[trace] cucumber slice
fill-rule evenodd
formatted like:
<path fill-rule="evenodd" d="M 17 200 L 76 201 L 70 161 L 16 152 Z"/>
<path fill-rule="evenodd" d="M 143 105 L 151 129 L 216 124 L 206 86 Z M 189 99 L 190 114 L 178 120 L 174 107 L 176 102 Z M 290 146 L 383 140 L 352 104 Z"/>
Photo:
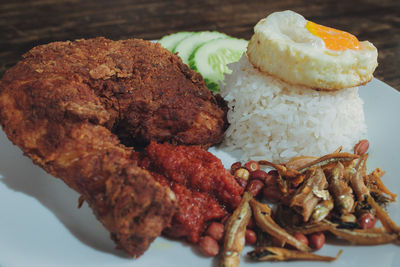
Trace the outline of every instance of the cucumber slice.
<path fill-rule="evenodd" d="M 193 34 L 193 32 L 178 32 L 176 33 L 170 34 L 162 37 L 159 41 L 160 44 L 165 48 L 172 52 L 178 43 L 185 38 Z"/>
<path fill-rule="evenodd" d="M 172 51 L 174 53 L 178 53 L 178 56 L 182 59 L 183 63 L 188 64 L 189 64 L 189 58 L 190 56 L 197 47 L 206 42 L 219 38 L 229 38 L 229 36 L 225 34 L 217 32 L 218 31 L 209 32 L 211 31 L 203 31 L 201 32 L 197 32 L 181 40 Z"/>
<path fill-rule="evenodd" d="M 219 83 L 224 80 L 224 73 L 229 73 L 233 72 L 227 67 L 227 64 L 238 61 L 246 50 L 248 41 L 242 39 L 231 38 L 227 39 L 218 39 L 210 41 L 198 47 L 193 53 L 189 59 L 189 64 L 191 68 L 197 71 L 202 75 L 209 90 L 213 92 L 220 92 L 220 87 Z"/>

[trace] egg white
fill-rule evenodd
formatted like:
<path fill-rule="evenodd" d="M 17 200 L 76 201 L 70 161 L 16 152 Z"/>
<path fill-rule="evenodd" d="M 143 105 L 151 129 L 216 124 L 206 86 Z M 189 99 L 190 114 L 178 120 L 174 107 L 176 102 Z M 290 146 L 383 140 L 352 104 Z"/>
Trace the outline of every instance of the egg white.
<path fill-rule="evenodd" d="M 247 54 L 250 61 L 253 65 L 262 71 L 280 78 L 288 83 L 307 86 L 316 89 L 331 90 L 335 90 L 357 86 L 366 83 L 372 79 L 374 70 L 377 66 L 377 49 L 368 41 L 360 42 L 360 49 L 349 49 L 342 51 L 328 49 L 321 38 L 313 34 L 306 28 L 307 20 L 302 16 L 292 11 L 274 12 L 266 18 L 259 21 L 253 30 L 255 32 L 250 41 L 247 50 Z"/>

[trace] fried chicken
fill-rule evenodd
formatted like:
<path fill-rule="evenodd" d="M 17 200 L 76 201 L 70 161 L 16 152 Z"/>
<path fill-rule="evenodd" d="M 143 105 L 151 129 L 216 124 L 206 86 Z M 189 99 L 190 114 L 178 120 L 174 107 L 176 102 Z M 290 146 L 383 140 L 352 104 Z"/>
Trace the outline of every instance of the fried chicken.
<path fill-rule="evenodd" d="M 121 140 L 131 140 L 143 142 L 154 140 L 182 144 L 210 145 L 220 141 L 226 126 L 226 113 L 205 86 L 202 78 L 181 62 L 179 58 L 157 44 L 137 39 L 118 41 L 97 38 L 70 42 L 57 42 L 36 47 L 24 55 L 24 59 L 6 73 L 0 83 L 0 122 L 9 139 L 37 164 L 53 175 L 60 178 L 69 186 L 81 194 L 83 200 L 87 202 L 103 225 L 110 231 L 112 239 L 131 256 L 140 256 L 154 239 L 169 225 L 177 207 L 175 195 L 168 187 L 161 186 L 149 172 L 138 167 L 132 148 L 122 145 Z"/>

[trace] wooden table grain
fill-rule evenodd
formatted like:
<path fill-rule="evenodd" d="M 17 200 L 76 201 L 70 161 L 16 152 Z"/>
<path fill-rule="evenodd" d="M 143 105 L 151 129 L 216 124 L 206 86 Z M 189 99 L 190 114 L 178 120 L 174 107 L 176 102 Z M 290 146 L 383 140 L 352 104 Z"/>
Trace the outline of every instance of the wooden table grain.
<path fill-rule="evenodd" d="M 217 30 L 238 37 L 249 39 L 253 32 L 253 27 L 259 20 L 272 12 L 289 9 L 298 12 L 310 20 L 353 33 L 361 40 L 370 40 L 379 50 L 379 65 L 374 76 L 400 91 L 400 0 L 394 0 L 283 0 L 279 1 L 273 0 L 221 0 L 190 1 L 180 0 L 70 0 L 0 0 L 0 76 L 20 59 L 22 54 L 37 45 L 55 41 L 102 36 L 116 40 L 130 38 L 157 39 L 166 34 L 179 31 Z"/>

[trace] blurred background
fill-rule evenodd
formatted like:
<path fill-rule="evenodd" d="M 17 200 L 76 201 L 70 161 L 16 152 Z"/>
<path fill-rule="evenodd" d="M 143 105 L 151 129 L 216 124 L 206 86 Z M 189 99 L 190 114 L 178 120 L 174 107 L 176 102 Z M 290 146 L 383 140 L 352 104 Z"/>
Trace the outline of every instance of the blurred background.
<path fill-rule="evenodd" d="M 260 19 L 265 17 L 271 12 L 289 9 L 297 12 L 317 23 L 351 32 L 361 40 L 370 40 L 379 50 L 379 65 L 374 76 L 400 91 L 400 0 L 319 0 L 315 1 L 301 0 L 247 0 L 208 0 L 204 1 L 139 0 L 40 0 L 33 1 L 13 0 L 0 0 L 0 77 L 22 57 L 20 56 L 34 46 L 50 42 L 102 36 L 116 40 L 129 38 L 158 39 L 167 34 L 180 31 L 217 30 L 233 36 L 249 39 L 253 32 L 253 27 Z"/>

